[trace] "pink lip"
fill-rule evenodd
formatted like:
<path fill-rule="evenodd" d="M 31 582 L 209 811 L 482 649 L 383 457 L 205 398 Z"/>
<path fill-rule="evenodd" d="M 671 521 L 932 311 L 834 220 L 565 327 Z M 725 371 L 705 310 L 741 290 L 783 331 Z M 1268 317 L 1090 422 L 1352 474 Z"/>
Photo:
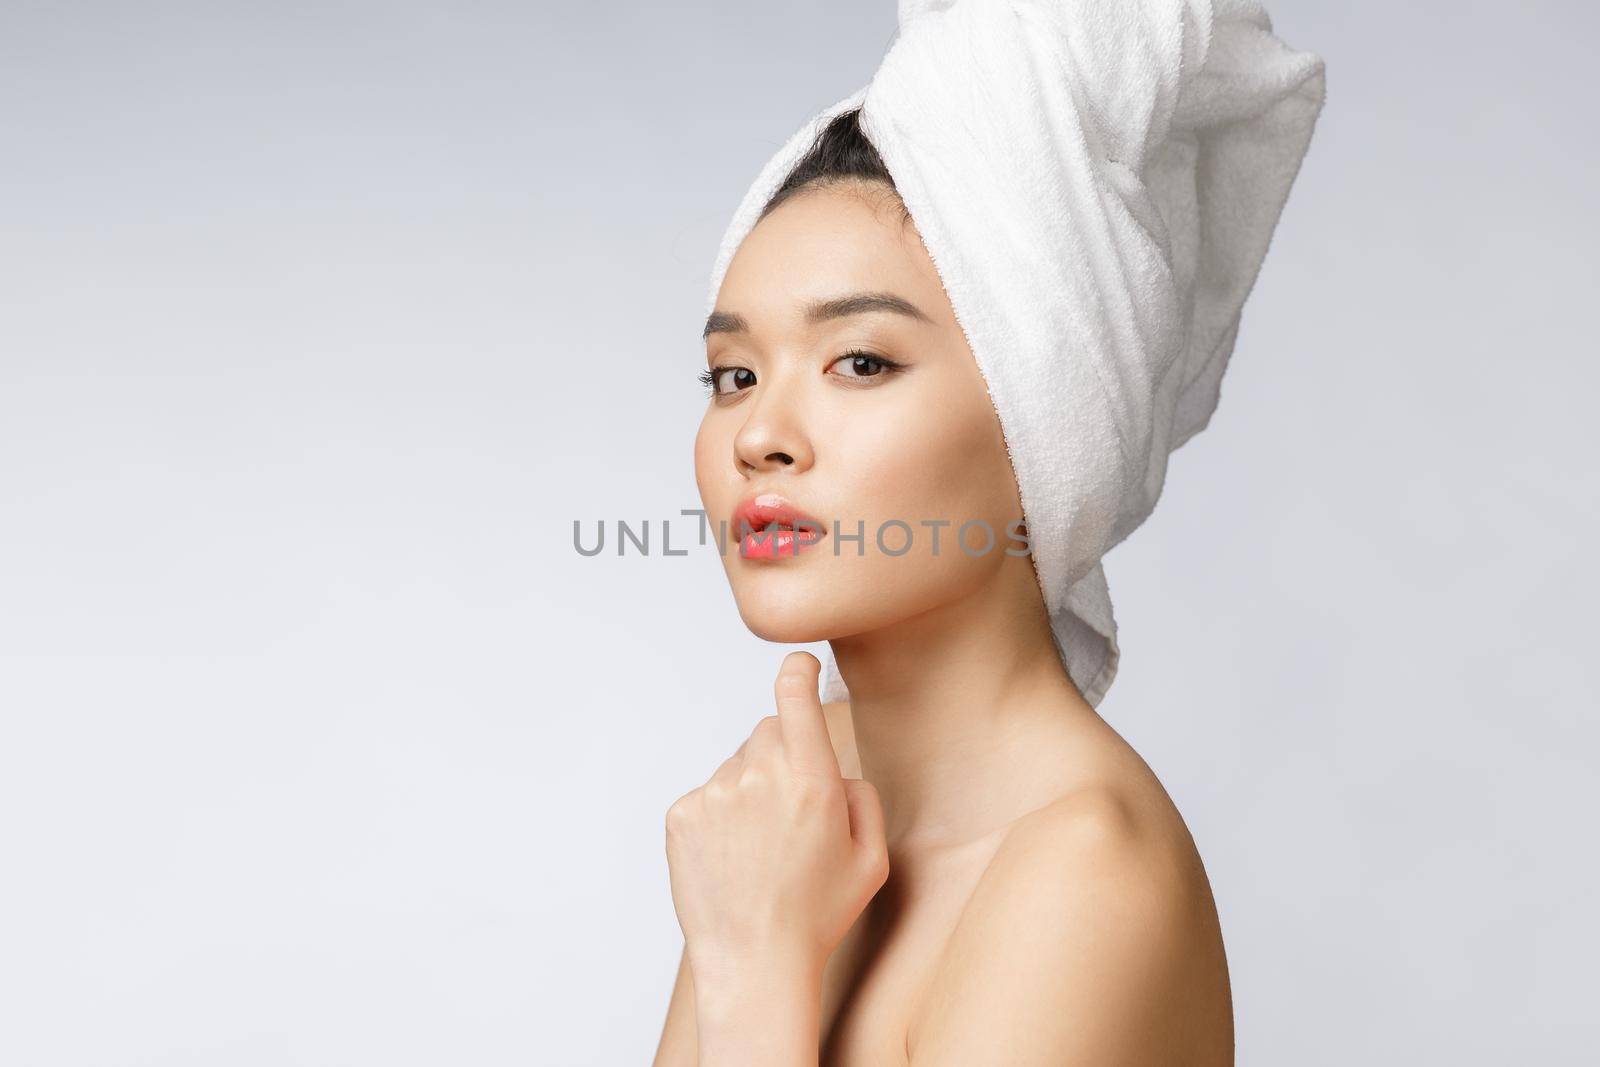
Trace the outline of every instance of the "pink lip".
<path fill-rule="evenodd" d="M 762 493 L 740 501 L 733 518 L 735 532 L 740 538 L 740 555 L 749 559 L 774 559 L 795 555 L 821 540 L 825 533 L 821 522 L 796 508 L 790 501 L 775 493 Z M 766 527 L 778 523 L 780 528 L 767 533 Z"/>

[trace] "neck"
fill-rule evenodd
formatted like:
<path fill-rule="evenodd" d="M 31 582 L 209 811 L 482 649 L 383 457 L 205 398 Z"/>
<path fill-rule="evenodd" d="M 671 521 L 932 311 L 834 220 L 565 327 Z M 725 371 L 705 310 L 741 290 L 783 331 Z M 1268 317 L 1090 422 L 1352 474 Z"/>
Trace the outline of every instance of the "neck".
<path fill-rule="evenodd" d="M 969 596 L 885 628 L 830 642 L 841 675 L 850 691 L 850 711 L 861 775 L 875 785 L 883 804 L 890 850 L 958 844 L 980 838 L 1054 798 L 1071 768 L 1071 752 L 1082 747 L 1086 727 L 1100 720 L 1073 684 L 1058 656 L 1030 561 L 1019 557 L 1020 567 L 1008 567 Z"/>

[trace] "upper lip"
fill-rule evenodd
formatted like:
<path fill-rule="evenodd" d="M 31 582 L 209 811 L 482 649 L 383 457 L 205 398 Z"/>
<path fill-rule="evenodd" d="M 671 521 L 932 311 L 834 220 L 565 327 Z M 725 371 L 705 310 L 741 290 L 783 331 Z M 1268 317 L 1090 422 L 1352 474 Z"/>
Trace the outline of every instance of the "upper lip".
<path fill-rule="evenodd" d="M 748 532 L 760 532 L 775 523 L 782 527 L 815 531 L 819 537 L 824 531 L 821 522 L 802 511 L 786 498 L 775 492 L 760 492 L 744 498 L 734 510 L 735 535 L 741 538 Z"/>

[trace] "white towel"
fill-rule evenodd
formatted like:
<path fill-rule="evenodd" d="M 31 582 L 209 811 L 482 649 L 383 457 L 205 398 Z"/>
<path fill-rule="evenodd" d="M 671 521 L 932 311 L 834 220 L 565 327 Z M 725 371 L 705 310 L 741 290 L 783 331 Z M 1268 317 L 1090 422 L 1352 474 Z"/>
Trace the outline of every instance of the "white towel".
<path fill-rule="evenodd" d="M 1325 98 L 1323 60 L 1284 45 L 1256 0 L 898 0 L 899 32 L 869 84 L 810 118 L 765 164 L 731 219 L 715 261 L 706 308 L 710 313 L 729 262 L 770 196 L 829 119 L 860 105 L 862 129 L 882 157 L 918 229 L 989 389 L 1016 476 L 1040 586 L 1062 662 L 1088 702 L 1098 707 L 1116 673 L 1121 653 L 1101 557 L 1149 516 L 1162 490 L 1169 453 L 1207 425 L 1252 287 Z M 849 698 L 831 655 L 826 656 L 823 691 L 829 701 Z"/>

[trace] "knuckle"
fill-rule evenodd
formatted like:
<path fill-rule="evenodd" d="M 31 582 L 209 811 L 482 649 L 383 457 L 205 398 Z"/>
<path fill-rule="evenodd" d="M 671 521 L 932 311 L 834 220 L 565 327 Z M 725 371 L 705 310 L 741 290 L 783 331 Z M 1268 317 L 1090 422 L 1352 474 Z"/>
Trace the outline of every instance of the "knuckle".
<path fill-rule="evenodd" d="M 681 797 L 669 806 L 665 815 L 665 825 L 668 833 L 678 833 L 687 827 L 691 820 L 692 793 Z"/>
<path fill-rule="evenodd" d="M 834 784 L 819 776 L 808 774 L 795 774 L 793 778 L 794 791 L 801 802 L 805 804 L 817 804 L 831 797 L 834 792 Z"/>

